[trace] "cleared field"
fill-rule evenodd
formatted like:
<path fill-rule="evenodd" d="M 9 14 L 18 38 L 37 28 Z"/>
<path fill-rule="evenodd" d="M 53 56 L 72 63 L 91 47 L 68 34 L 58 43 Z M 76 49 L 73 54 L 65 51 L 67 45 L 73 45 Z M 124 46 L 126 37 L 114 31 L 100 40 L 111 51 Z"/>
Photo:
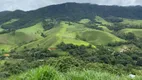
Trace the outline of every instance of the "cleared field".
<path fill-rule="evenodd" d="M 142 25 L 142 20 L 138 20 L 128 19 L 123 19 L 123 22 L 120 23 L 124 24 L 135 25 Z"/>
<path fill-rule="evenodd" d="M 0 35 L 0 43 L 11 44 L 17 44 L 25 42 L 29 42 L 30 41 L 35 40 L 41 37 L 40 34 L 41 36 L 40 28 L 37 28 L 41 26 L 33 26 L 28 28 L 18 30 L 14 32 L 3 34 Z"/>
<path fill-rule="evenodd" d="M 0 32 L 1 32 L 5 29 L 0 28 Z"/>
<path fill-rule="evenodd" d="M 61 22 L 59 25 L 49 30 L 44 32 L 46 35 L 46 37 L 34 42 L 32 42 L 22 46 L 22 47 L 19 48 L 19 50 L 22 50 L 25 46 L 29 48 L 35 48 L 37 47 L 42 48 L 46 48 L 53 47 L 53 48 L 55 47 L 62 42 L 67 43 L 65 44 L 69 44 L 71 43 L 75 45 L 80 45 L 78 46 L 83 45 L 84 45 L 88 46 L 89 44 L 89 43 L 82 40 L 76 39 L 77 34 L 81 32 L 79 31 L 86 30 L 81 24 L 78 24 L 76 23 L 72 25 L 70 25 L 65 22 Z M 80 26 L 83 28 L 78 27 Z"/>
<path fill-rule="evenodd" d="M 121 52 L 122 51 L 131 50 L 129 49 L 134 50 L 138 50 L 140 49 L 136 46 L 132 44 L 128 44 L 130 45 L 123 45 L 115 47 L 114 48 L 113 46 L 114 50 Z"/>
<path fill-rule="evenodd" d="M 85 24 L 90 22 L 90 20 L 88 19 L 83 19 L 78 22 L 81 23 Z"/>
<path fill-rule="evenodd" d="M 5 25 L 13 23 L 19 20 L 20 19 L 12 19 L 2 24 L 3 25 Z"/>
<path fill-rule="evenodd" d="M 100 22 L 103 24 L 107 25 L 111 25 L 113 23 L 108 22 L 102 18 L 98 16 L 96 16 L 95 19 L 95 21 Z"/>
<path fill-rule="evenodd" d="M 106 28 L 107 31 L 102 31 L 89 28 L 87 28 L 82 24 L 74 23 L 73 22 L 70 26 L 67 22 L 63 21 L 57 26 L 56 26 L 53 28 L 44 32 L 44 34 L 47 36 L 44 38 L 42 38 L 38 40 L 27 44 L 22 46 L 18 49 L 21 50 L 25 48 L 23 47 L 32 48 L 37 48 L 35 47 L 44 48 L 50 48 L 48 47 L 54 48 L 59 44 L 62 42 L 67 43 L 65 44 L 69 44 L 71 43 L 75 45 L 80 45 L 78 46 L 83 45 L 88 46 L 89 44 L 96 45 L 105 45 L 109 43 L 115 42 L 126 41 L 124 40 L 123 40 L 108 32 L 110 31 Z"/>
<path fill-rule="evenodd" d="M 134 29 L 126 28 L 128 29 L 124 29 L 119 32 L 123 33 L 127 33 L 131 32 L 135 34 L 137 37 L 142 38 L 142 29 Z"/>
<path fill-rule="evenodd" d="M 3 44 L 11 45 L 7 48 L 11 48 L 12 45 L 16 45 L 12 47 L 14 47 L 19 45 L 23 45 L 17 50 L 23 50 L 25 47 L 30 49 L 33 48 L 44 48 L 55 47 L 62 42 L 67 43 L 65 44 L 69 44 L 71 43 L 75 45 L 83 45 L 88 46 L 89 44 L 96 45 L 105 45 L 109 43 L 114 42 L 125 41 L 121 39 L 110 33 L 111 31 L 104 26 L 99 26 L 101 27 L 105 30 L 103 31 L 97 30 L 85 27 L 83 24 L 73 23 L 69 24 L 68 22 L 64 21 L 63 20 L 60 24 L 49 30 L 45 31 L 44 30 L 41 22 L 36 24 L 36 25 L 26 28 L 20 29 L 14 32 L 9 33 L 0 35 L 0 43 Z M 104 18 L 97 17 L 97 20 L 102 22 L 106 24 L 110 24 L 103 19 Z M 82 19 L 80 22 L 84 23 L 88 23 L 90 21 L 87 19 Z M 41 35 L 41 33 L 44 33 L 46 36 L 44 39 Z"/>
<path fill-rule="evenodd" d="M 105 45 L 109 43 L 114 42 L 125 41 L 106 31 L 101 31 L 93 29 L 87 28 L 82 24 L 74 23 L 71 24 L 73 25 L 70 25 L 66 22 L 62 21 L 59 25 L 49 30 L 44 32 L 46 35 L 46 37 L 44 38 L 42 38 L 38 40 L 27 44 L 22 46 L 18 49 L 21 50 L 25 47 L 30 48 L 37 48 L 35 47 L 43 48 L 47 48 L 51 47 L 54 48 L 59 44 L 62 42 L 67 43 L 65 44 L 69 44 L 71 43 L 75 45 L 80 45 L 78 46 L 83 45 L 88 46 L 89 44 L 96 45 Z"/>
<path fill-rule="evenodd" d="M 1 48 L 0 46 L 1 49 L 9 50 L 16 47 L 20 45 L 22 45 L 31 41 L 41 39 L 39 38 L 43 38 L 41 36 L 41 32 L 43 32 L 43 27 L 42 29 L 41 23 L 39 23 L 35 25 L 30 27 L 17 30 L 17 31 L 4 34 L 1 34 L 0 37 L 0 44 Z"/>
<path fill-rule="evenodd" d="M 41 38 L 41 34 L 44 30 L 42 26 L 42 25 L 41 21 L 40 23 L 38 23 L 35 25 L 30 27 L 17 30 L 16 32 L 21 32 L 27 35 L 28 35 L 34 39 L 35 38 L 36 39 Z"/>
<path fill-rule="evenodd" d="M 101 24 L 97 24 L 98 26 L 99 27 L 103 29 L 104 31 L 109 32 L 113 32 L 110 30 L 105 26 L 104 25 L 108 25 L 112 25 L 112 23 L 108 22 L 102 18 L 98 16 L 96 16 L 95 19 L 95 21 L 100 22 L 103 24 L 102 26 Z"/>
<path fill-rule="evenodd" d="M 97 45 L 105 45 L 109 43 L 116 42 L 125 41 L 119 38 L 114 35 L 107 32 L 96 30 L 90 30 L 92 31 L 87 31 L 83 32 L 80 36 L 80 38 L 92 44 Z"/>
<path fill-rule="evenodd" d="M 110 30 L 105 26 L 98 26 L 101 27 L 104 31 L 109 32 L 113 32 Z"/>
<path fill-rule="evenodd" d="M 7 52 L 14 48 L 14 44 L 12 47 L 12 45 L 0 44 L 0 50 L 3 50 Z"/>

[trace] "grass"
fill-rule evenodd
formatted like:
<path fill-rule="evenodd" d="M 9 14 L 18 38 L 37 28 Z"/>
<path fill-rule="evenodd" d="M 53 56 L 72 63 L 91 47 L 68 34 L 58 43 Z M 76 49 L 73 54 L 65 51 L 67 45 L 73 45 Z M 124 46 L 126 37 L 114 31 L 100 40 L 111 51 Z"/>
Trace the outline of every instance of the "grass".
<path fill-rule="evenodd" d="M 130 78 L 123 76 L 118 76 L 114 74 L 111 74 L 107 72 L 99 72 L 91 70 L 83 70 L 85 71 L 76 72 L 78 71 L 73 71 L 69 72 L 65 75 L 68 75 L 66 76 L 66 80 L 71 80 L 69 79 L 74 80 L 127 80 Z"/>
<path fill-rule="evenodd" d="M 10 32 L 12 33 L 1 34 L 0 37 L 0 43 L 2 44 L 13 45 L 13 48 L 15 44 L 16 45 L 26 42 L 28 42 L 34 39 L 28 35 L 24 34 L 26 33 L 18 32 L 14 32 L 16 33 Z"/>
<path fill-rule="evenodd" d="M 87 70 L 78 71 L 74 70 L 68 71 L 67 73 L 63 73 L 59 72 L 55 69 L 51 67 L 47 66 L 41 66 L 41 67 L 34 69 L 31 70 L 25 73 L 18 75 L 13 76 L 8 79 L 9 80 L 141 80 L 142 78 L 141 76 L 137 76 L 136 74 L 136 77 L 132 79 L 131 78 L 130 79 L 128 75 L 124 75 L 118 76 L 120 75 L 113 74 L 106 72 L 101 71 Z"/>
<path fill-rule="evenodd" d="M 110 30 L 108 29 L 104 26 L 101 27 L 105 28 L 105 31 L 102 31 L 89 28 L 86 27 L 82 24 L 75 23 L 69 24 L 65 21 L 63 21 L 57 26 L 56 26 L 53 28 L 44 32 L 44 34 L 47 36 L 44 38 L 42 38 L 38 40 L 27 44 L 22 46 L 22 47 L 19 48 L 19 50 L 23 50 L 25 46 L 29 48 L 29 49 L 34 48 L 38 48 L 36 47 L 43 48 L 50 48 L 48 47 L 56 48 L 56 46 L 62 42 L 67 43 L 65 44 L 69 44 L 71 43 L 75 45 L 80 45 L 78 46 L 83 45 L 88 46 L 89 44 L 96 45 L 105 45 L 112 42 L 117 42 L 126 41 L 124 40 L 123 40 L 110 33 Z M 27 31 L 26 33 L 28 33 Z M 94 47 L 95 49 L 95 46 Z"/>
<path fill-rule="evenodd" d="M 137 37 L 142 38 L 141 34 L 142 36 L 142 29 L 136 29 L 126 28 L 128 29 L 124 29 L 119 32 L 123 33 L 127 33 L 131 32 L 135 34 L 136 36 Z"/>
<path fill-rule="evenodd" d="M 36 39 L 41 38 L 41 34 L 44 30 L 42 26 L 42 25 L 41 21 L 40 23 L 37 23 L 36 25 L 26 28 L 21 29 L 16 31 L 16 32 L 20 32 L 25 33 L 25 34 L 30 36 L 31 37 L 36 38 L 34 39 L 38 38 Z"/>
<path fill-rule="evenodd" d="M 0 50 L 5 50 L 3 51 L 9 52 L 12 48 L 13 50 L 13 46 L 12 45 L 0 44 Z"/>
<path fill-rule="evenodd" d="M 78 46 L 83 45 L 88 46 L 89 44 L 89 43 L 81 40 L 77 40 L 76 37 L 77 33 L 76 35 L 76 32 L 73 32 L 71 29 L 70 31 L 71 27 L 73 29 L 74 27 L 74 31 L 76 27 L 74 25 L 68 26 L 70 25 L 66 24 L 63 22 L 61 26 L 62 28 L 58 34 L 55 35 L 58 37 L 58 42 L 54 44 L 56 45 L 53 44 L 53 46 L 55 46 L 60 43 L 63 42 L 67 43 L 65 44 L 70 44 L 71 43 L 75 45 L 80 45 Z"/>
<path fill-rule="evenodd" d="M 5 62 L 5 60 L 0 60 L 0 66 L 4 64 Z"/>
<path fill-rule="evenodd" d="M 110 30 L 105 26 L 98 26 L 101 27 L 104 31 L 109 32 L 113 32 Z"/>
<path fill-rule="evenodd" d="M 108 22 L 102 18 L 98 16 L 96 16 L 95 19 L 95 21 L 100 22 L 105 25 L 111 25 L 113 23 Z"/>
<path fill-rule="evenodd" d="M 90 20 L 88 19 L 83 19 L 79 21 L 79 23 L 86 24 L 90 22 Z"/>
<path fill-rule="evenodd" d="M 37 23 L 36 25 L 30 27 L 17 30 L 14 32 L 7 33 L 3 34 L 0 34 L 0 48 L 10 51 L 11 49 L 16 47 L 20 45 L 22 45 L 31 41 L 40 39 L 41 37 L 42 39 L 41 34 L 43 31 L 42 24 L 41 23 Z"/>
<path fill-rule="evenodd" d="M 89 44 L 96 45 L 105 45 L 112 42 L 116 42 L 125 41 L 121 39 L 110 33 L 111 32 L 113 31 L 109 30 L 106 26 L 99 25 L 99 27 L 103 28 L 104 31 L 97 30 L 88 28 L 83 25 L 87 23 L 91 20 L 87 19 L 83 19 L 79 22 L 84 24 L 74 23 L 68 24 L 68 22 L 64 21 L 63 20 L 60 24 L 49 30 L 45 31 L 44 30 L 42 26 L 42 23 L 40 22 L 35 25 L 31 26 L 30 27 L 17 30 L 16 31 L 14 34 L 12 33 L 1 34 L 0 37 L 0 42 L 1 44 L 5 44 L 5 46 L 1 45 L 4 46 L 1 48 L 6 48 L 6 50 L 8 50 L 12 47 L 10 46 L 16 47 L 20 44 L 21 45 L 22 43 L 22 46 L 17 50 L 23 50 L 25 46 L 26 47 L 30 49 L 33 48 L 38 48 L 36 47 L 43 48 L 56 47 L 56 45 L 61 44 L 59 43 L 63 42 L 67 44 L 69 44 L 71 43 L 75 45 L 83 45 L 88 46 Z M 102 22 L 102 24 L 110 25 L 113 24 L 108 22 L 102 18 L 98 16 L 96 16 L 95 20 L 98 22 Z M 133 31 L 139 38 L 141 35 L 141 30 L 133 30 Z M 41 33 L 44 33 L 46 36 L 44 39 L 41 35 Z M 78 37 L 79 34 L 79 39 Z M 31 42 L 32 41 L 34 42 Z"/>
<path fill-rule="evenodd" d="M 3 25 L 7 25 L 15 22 L 19 20 L 20 19 L 12 19 L 2 24 Z"/>
<path fill-rule="evenodd" d="M 99 28 L 100 26 L 104 31 L 109 32 L 113 32 L 110 30 L 105 26 L 104 25 L 108 25 L 112 25 L 112 23 L 108 22 L 102 18 L 98 16 L 96 16 L 95 19 L 95 21 L 100 22 L 103 24 L 102 26 L 101 24 L 97 24 Z"/>
<path fill-rule="evenodd" d="M 94 30 L 90 30 L 92 31 L 87 31 L 83 32 L 80 36 L 80 38 L 92 44 L 97 45 L 105 45 L 109 43 L 116 42 L 126 41 L 119 38 L 114 35 L 104 31 Z"/>
<path fill-rule="evenodd" d="M 58 72 L 54 69 L 50 67 L 46 66 L 43 67 L 40 67 L 36 69 L 33 69 L 29 71 L 26 73 L 22 74 L 19 76 L 18 77 L 14 76 L 13 76 L 7 80 L 63 80 L 62 76 L 58 73 L 60 72 Z"/>
<path fill-rule="evenodd" d="M 84 29 L 85 30 L 84 26 L 83 28 L 79 28 L 82 27 L 82 24 L 78 24 L 76 23 L 72 25 L 67 24 L 65 21 L 63 21 L 57 26 L 56 26 L 53 28 L 44 32 L 45 35 L 46 33 L 46 37 L 44 38 L 42 38 L 37 41 L 30 43 L 27 44 L 22 46 L 22 47 L 19 48 L 19 50 L 21 50 L 26 46 L 29 48 L 34 48 L 38 47 L 43 48 L 50 48 L 48 47 L 56 48 L 56 46 L 62 42 L 67 43 L 65 44 L 69 44 L 71 43 L 75 45 L 80 45 L 78 46 L 83 45 L 84 45 L 88 46 L 89 44 L 89 43 L 82 40 L 76 39 L 77 34 Z"/>
<path fill-rule="evenodd" d="M 131 47 L 131 50 L 138 50 L 140 49 L 136 46 L 132 44 L 128 44 L 130 45 L 123 45 L 115 47 L 114 46 L 114 50 L 119 51 L 125 50 L 129 50 Z"/>
<path fill-rule="evenodd" d="M 142 20 L 138 20 L 130 19 L 123 19 L 124 21 L 120 23 L 124 24 L 135 25 L 142 25 Z"/>
<path fill-rule="evenodd" d="M 0 28 L 0 32 L 1 32 L 5 29 Z"/>

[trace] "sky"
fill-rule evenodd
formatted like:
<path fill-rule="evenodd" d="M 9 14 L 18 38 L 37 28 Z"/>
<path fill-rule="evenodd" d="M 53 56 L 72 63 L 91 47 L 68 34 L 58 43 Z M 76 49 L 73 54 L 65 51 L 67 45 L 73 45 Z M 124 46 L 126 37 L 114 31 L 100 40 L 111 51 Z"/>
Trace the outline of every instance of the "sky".
<path fill-rule="evenodd" d="M 98 4 L 101 5 L 116 5 L 123 6 L 138 5 L 142 5 L 142 0 L 0 0 L 0 11 L 10 10 L 11 11 L 17 10 L 17 9 L 26 11 L 33 10 L 43 7 L 55 4 L 59 4 L 67 2 L 71 2 L 84 3 Z"/>

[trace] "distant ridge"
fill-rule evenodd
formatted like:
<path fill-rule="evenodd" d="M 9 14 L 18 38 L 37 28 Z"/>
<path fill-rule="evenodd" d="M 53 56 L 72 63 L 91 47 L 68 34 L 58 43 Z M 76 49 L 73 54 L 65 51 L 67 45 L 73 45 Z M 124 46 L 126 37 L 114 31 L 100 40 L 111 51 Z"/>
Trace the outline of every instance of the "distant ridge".
<path fill-rule="evenodd" d="M 11 12 L 7 14 L 0 18 L 0 24 L 14 18 L 15 18 L 20 20 L 12 24 L 8 27 L 5 28 L 7 28 L 11 27 L 12 28 L 16 26 L 18 30 L 18 28 L 28 27 L 29 25 L 33 25 L 33 24 L 45 19 L 49 18 L 51 19 L 62 20 L 73 21 L 77 21 L 81 19 L 86 18 L 93 20 L 95 16 L 106 17 L 112 16 L 116 17 L 120 17 L 134 19 L 142 19 L 142 7 L 140 6 L 131 6 L 127 7 L 117 6 L 100 5 L 85 3 L 62 3 L 64 4 L 53 5 L 45 7 L 35 10 L 25 12 L 23 11 L 17 10 L 13 12 Z"/>

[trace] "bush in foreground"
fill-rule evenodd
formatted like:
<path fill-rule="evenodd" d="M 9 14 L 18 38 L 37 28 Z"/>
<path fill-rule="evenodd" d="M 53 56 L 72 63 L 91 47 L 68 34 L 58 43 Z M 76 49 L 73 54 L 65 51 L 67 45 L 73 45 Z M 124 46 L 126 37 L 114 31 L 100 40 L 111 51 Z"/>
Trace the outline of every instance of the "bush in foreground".
<path fill-rule="evenodd" d="M 129 78 L 129 76 L 128 75 L 124 75 L 120 76 L 115 74 L 111 74 L 107 72 L 101 72 L 90 70 L 77 71 L 75 70 L 68 71 L 67 73 L 61 73 L 57 71 L 53 68 L 48 66 L 44 66 L 42 67 L 41 67 L 34 69 L 31 70 L 26 73 L 22 74 L 19 76 L 13 76 L 8 79 L 9 80 L 142 80 L 142 77 L 138 76 L 137 76 L 133 79 Z"/>

